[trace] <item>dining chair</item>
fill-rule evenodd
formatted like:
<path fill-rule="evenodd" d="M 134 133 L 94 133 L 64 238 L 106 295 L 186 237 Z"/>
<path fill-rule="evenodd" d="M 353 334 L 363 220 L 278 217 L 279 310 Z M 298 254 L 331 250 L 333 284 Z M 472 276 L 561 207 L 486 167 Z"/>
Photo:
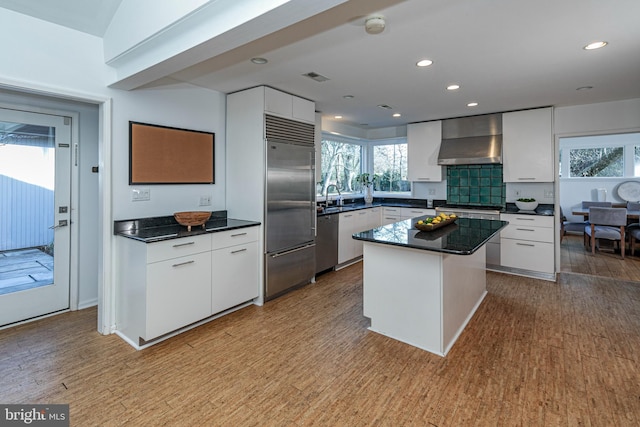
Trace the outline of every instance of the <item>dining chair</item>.
<path fill-rule="evenodd" d="M 582 201 L 581 203 L 582 209 L 588 209 L 592 207 L 612 207 L 612 202 L 589 201 Z M 589 225 L 589 219 L 587 216 L 585 219 L 585 225 Z"/>
<path fill-rule="evenodd" d="M 568 221 L 566 217 L 563 212 L 561 205 L 560 208 L 561 219 L 560 230 L 561 228 L 560 237 L 560 241 L 562 244 L 563 238 L 567 232 L 575 232 L 584 233 L 584 227 L 587 225 L 587 221 L 576 222 Z"/>
<path fill-rule="evenodd" d="M 591 201 L 583 201 L 582 200 L 581 205 L 583 209 L 594 207 L 612 207 L 612 202 Z"/>
<path fill-rule="evenodd" d="M 625 228 L 627 221 L 627 208 L 589 207 L 589 218 L 590 224 L 585 227 L 585 246 L 588 239 L 590 244 L 592 253 L 595 256 L 596 240 L 603 239 L 610 240 L 614 242 L 618 242 L 620 249 L 622 258 L 624 259 L 625 253 Z"/>
<path fill-rule="evenodd" d="M 632 256 L 634 255 L 635 250 L 636 240 L 640 240 L 640 223 L 635 220 L 628 220 L 628 225 L 627 223 L 626 233 L 629 237 L 629 249 Z M 627 204 L 627 211 L 640 211 L 640 202 L 636 202 L 629 201 Z"/>
<path fill-rule="evenodd" d="M 634 211 L 640 211 L 640 202 L 633 202 L 629 201 L 628 203 L 627 201 L 627 210 Z"/>

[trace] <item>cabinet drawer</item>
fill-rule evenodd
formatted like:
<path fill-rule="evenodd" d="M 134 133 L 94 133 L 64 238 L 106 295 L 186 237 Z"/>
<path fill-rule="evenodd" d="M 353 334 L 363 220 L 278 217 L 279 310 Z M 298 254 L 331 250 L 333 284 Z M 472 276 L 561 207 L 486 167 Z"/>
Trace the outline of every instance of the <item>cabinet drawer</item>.
<path fill-rule="evenodd" d="M 433 209 L 408 208 L 407 208 L 401 208 L 401 216 L 405 218 L 412 218 L 424 216 L 435 216 L 435 210 Z"/>
<path fill-rule="evenodd" d="M 259 227 L 249 227 L 214 233 L 212 235 L 212 249 L 218 249 L 247 243 L 258 240 L 258 233 Z"/>
<path fill-rule="evenodd" d="M 207 234 L 205 235 L 200 235 L 151 243 L 147 244 L 147 263 L 152 263 L 167 260 L 178 257 L 209 251 L 211 250 L 211 236 Z"/>
<path fill-rule="evenodd" d="M 553 228 L 554 224 L 554 216 L 527 215 L 507 214 L 501 214 L 501 219 L 509 222 L 509 225 L 519 225 L 541 227 L 548 227 Z"/>
<path fill-rule="evenodd" d="M 402 212 L 402 208 L 398 207 L 383 207 L 383 215 L 388 216 L 401 216 Z"/>
<path fill-rule="evenodd" d="M 549 243 L 526 241 L 507 239 L 502 239 L 500 248 L 501 262 L 502 266 L 546 273 L 554 273 L 554 245 Z"/>
<path fill-rule="evenodd" d="M 211 257 L 210 252 L 206 252 L 173 259 L 148 265 L 148 272 L 146 292 L 146 333 L 142 338 L 146 340 L 152 339 L 207 317 L 211 315 Z"/>
<path fill-rule="evenodd" d="M 515 225 L 509 224 L 506 228 L 501 231 L 501 238 L 506 239 L 513 239 L 531 241 L 554 243 L 554 229 L 547 227 L 538 227 L 527 225 Z"/>

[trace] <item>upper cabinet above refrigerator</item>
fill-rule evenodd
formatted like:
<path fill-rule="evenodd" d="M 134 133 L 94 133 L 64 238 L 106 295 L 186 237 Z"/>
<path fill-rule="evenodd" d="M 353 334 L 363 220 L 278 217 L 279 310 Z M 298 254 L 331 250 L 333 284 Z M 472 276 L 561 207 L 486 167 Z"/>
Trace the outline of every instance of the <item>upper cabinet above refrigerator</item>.
<path fill-rule="evenodd" d="M 268 87 L 264 87 L 264 102 L 265 112 L 285 118 L 311 123 L 315 123 L 315 104 L 305 99 L 292 95 Z"/>

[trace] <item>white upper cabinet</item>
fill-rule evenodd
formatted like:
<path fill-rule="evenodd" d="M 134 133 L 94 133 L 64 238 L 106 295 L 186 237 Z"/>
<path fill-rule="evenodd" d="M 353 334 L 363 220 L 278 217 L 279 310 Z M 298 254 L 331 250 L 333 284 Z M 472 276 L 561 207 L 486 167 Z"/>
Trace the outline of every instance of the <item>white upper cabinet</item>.
<path fill-rule="evenodd" d="M 264 104 L 265 112 L 272 113 L 276 115 L 291 118 L 293 109 L 292 99 L 292 95 L 267 87 L 265 87 L 265 99 Z"/>
<path fill-rule="evenodd" d="M 503 114 L 503 182 L 554 182 L 554 152 L 553 129 L 553 113 L 552 108 L 537 109 L 513 112 Z"/>
<path fill-rule="evenodd" d="M 315 103 L 312 102 L 305 99 L 294 96 L 292 96 L 292 119 L 311 123 L 315 123 Z"/>
<path fill-rule="evenodd" d="M 437 162 L 441 141 L 441 132 L 442 126 L 441 121 L 434 121 L 422 123 L 410 124 L 407 127 L 408 159 L 408 178 L 410 181 L 427 182 L 439 182 L 443 180 L 443 168 Z"/>
<path fill-rule="evenodd" d="M 265 99 L 264 106 L 265 112 L 291 119 L 311 123 L 315 123 L 315 104 L 312 102 L 265 86 Z"/>

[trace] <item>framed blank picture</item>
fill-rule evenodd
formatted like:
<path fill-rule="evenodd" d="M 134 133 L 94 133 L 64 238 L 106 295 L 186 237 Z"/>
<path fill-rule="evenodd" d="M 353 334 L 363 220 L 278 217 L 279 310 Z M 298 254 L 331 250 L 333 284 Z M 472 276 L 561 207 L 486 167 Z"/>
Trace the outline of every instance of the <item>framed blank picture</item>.
<path fill-rule="evenodd" d="M 215 133 L 183 129 L 129 121 L 129 146 L 130 150 L 129 177 L 129 184 L 213 184 L 215 180 L 215 152 L 214 148 Z"/>

